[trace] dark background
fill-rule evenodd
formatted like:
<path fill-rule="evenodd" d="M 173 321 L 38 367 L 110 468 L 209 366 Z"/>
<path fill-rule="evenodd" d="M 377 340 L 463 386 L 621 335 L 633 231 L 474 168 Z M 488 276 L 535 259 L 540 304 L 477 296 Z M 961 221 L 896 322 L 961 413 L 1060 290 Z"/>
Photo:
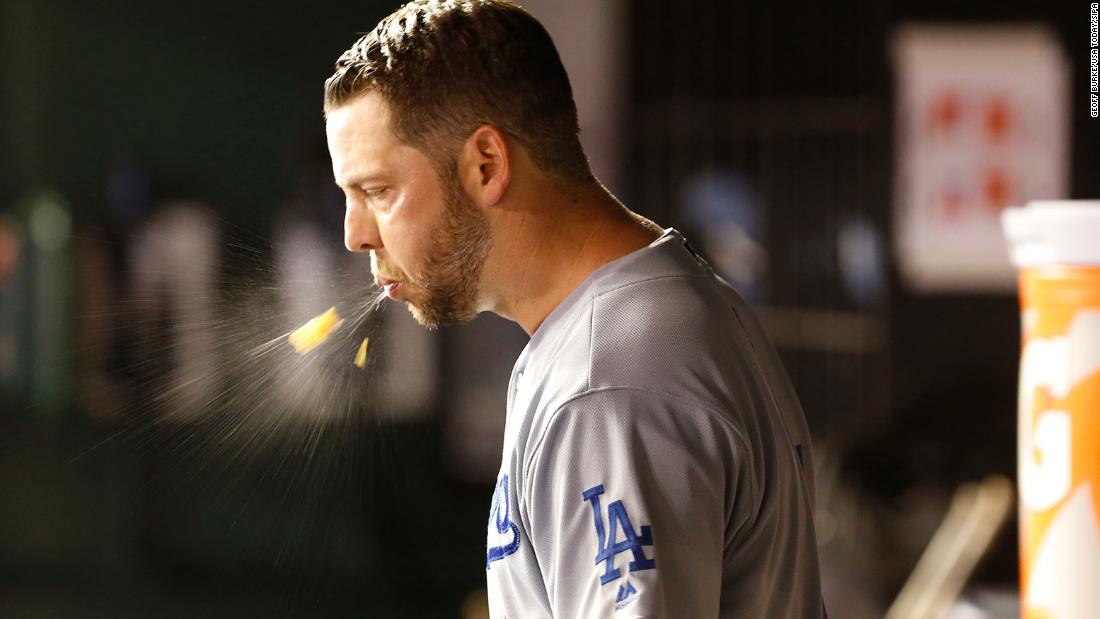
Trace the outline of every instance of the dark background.
<path fill-rule="evenodd" d="M 903 287 L 887 250 L 884 294 L 863 303 L 852 300 L 840 285 L 832 236 L 841 220 L 864 217 L 889 241 L 891 222 L 893 80 L 887 53 L 889 34 L 908 21 L 1042 22 L 1061 34 L 1072 67 L 1071 198 L 1100 197 L 1100 126 L 1081 103 L 1087 83 L 1087 2 L 855 2 L 827 3 L 627 2 L 627 94 L 623 104 L 621 196 L 628 206 L 666 225 L 692 228 L 678 208 L 680 182 L 695 170 L 717 166 L 742 172 L 767 206 L 766 244 L 772 261 L 761 298 L 767 306 L 839 311 L 887 334 L 879 345 L 847 353 L 779 344 L 824 456 L 862 507 L 858 541 L 822 550 L 826 568 L 844 574 L 833 590 L 884 609 L 907 575 L 957 484 L 995 472 L 1013 476 L 1018 314 L 1012 295 L 915 295 Z M 449 386 L 465 380 L 458 334 L 441 333 L 440 395 L 416 421 L 393 421 L 368 414 L 320 437 L 313 452 L 269 447 L 238 460 L 179 449 L 192 433 L 217 432 L 216 426 L 179 431 L 149 430 L 135 415 L 93 420 L 75 395 L 57 409 L 36 408 L 24 379 L 9 381 L 0 404 L 0 615 L 14 617 L 457 616 L 483 586 L 484 525 L 492 486 L 453 475 L 444 448 Z M 293 194 L 302 159 L 321 131 L 321 86 L 337 56 L 395 6 L 393 2 L 221 2 L 157 3 L 2 0 L 0 18 L 0 210 L 17 221 L 28 197 L 47 189 L 65 198 L 77 233 L 105 243 L 117 266 L 135 223 L 110 210 L 108 180 L 119 167 L 138 160 L 149 173 L 155 200 L 193 198 L 211 205 L 226 228 L 262 248 L 280 204 Z M 1016 578 L 1014 527 L 1010 524 L 976 574 L 975 584 L 1012 589 Z M 21 290 L 8 289 L 14 333 L 25 333 L 41 309 L 18 304 Z M 125 382 L 134 379 L 134 353 L 122 343 L 112 363 Z M 36 364 L 34 347 L 19 339 L 19 367 Z M 331 245 L 340 247 L 339 213 L 315 217 L 333 222 Z M 77 340 L 80 307 L 74 302 L 67 334 Z"/>

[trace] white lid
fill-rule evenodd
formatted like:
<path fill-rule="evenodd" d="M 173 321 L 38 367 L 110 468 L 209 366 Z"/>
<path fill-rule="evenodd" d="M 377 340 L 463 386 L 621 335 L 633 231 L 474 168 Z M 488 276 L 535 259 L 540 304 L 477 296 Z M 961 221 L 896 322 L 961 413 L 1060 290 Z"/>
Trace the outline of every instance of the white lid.
<path fill-rule="evenodd" d="M 1026 207 L 1016 207 L 1005 209 L 1002 213 L 1002 223 L 1009 250 L 1013 263 L 1019 268 L 1061 265 L 1100 266 L 1100 200 L 1052 200 L 1029 202 Z"/>

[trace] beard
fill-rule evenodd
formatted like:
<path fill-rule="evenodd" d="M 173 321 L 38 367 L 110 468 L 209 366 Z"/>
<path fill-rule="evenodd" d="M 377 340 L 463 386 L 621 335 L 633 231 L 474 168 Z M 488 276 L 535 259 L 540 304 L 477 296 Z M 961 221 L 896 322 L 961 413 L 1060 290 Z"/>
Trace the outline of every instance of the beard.
<path fill-rule="evenodd" d="M 428 251 L 418 274 L 407 274 L 381 263 L 376 253 L 372 253 L 372 271 L 385 273 L 387 277 L 413 284 L 420 294 L 410 293 L 406 300 L 410 312 L 419 324 L 431 329 L 465 323 L 475 319 L 479 312 L 478 303 L 482 271 L 491 246 L 490 228 L 487 219 L 461 188 L 455 171 L 441 175 L 444 205 L 443 214 L 438 225 L 432 232 Z"/>

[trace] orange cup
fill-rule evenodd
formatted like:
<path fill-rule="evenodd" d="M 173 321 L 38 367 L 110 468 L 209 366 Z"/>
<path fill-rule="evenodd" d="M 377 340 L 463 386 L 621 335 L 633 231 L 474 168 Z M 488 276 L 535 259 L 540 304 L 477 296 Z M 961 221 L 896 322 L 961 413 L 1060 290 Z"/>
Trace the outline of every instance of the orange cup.
<path fill-rule="evenodd" d="M 1090 619 L 1100 617 L 1100 201 L 1044 201 L 1006 210 L 1001 217 L 1013 262 L 1018 266 L 1021 309 L 1021 350 L 1018 421 L 1018 470 L 1020 526 L 1021 609 L 1023 619 Z"/>

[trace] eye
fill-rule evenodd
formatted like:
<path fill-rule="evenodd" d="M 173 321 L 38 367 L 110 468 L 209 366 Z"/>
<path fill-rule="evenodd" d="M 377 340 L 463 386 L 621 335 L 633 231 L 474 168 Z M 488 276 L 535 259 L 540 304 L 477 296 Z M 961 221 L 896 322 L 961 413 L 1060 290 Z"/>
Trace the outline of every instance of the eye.
<path fill-rule="evenodd" d="M 364 200 L 369 207 L 378 211 L 384 211 L 388 210 L 388 204 L 392 193 L 389 187 L 373 187 L 371 188 L 363 188 L 361 192 Z"/>

